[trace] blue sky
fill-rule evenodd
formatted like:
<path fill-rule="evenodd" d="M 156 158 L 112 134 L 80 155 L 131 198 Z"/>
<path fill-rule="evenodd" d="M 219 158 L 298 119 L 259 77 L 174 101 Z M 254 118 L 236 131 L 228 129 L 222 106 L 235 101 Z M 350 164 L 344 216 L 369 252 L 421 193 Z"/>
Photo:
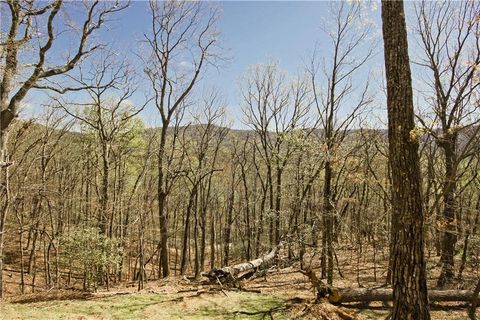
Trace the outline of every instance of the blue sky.
<path fill-rule="evenodd" d="M 205 88 L 216 87 L 224 95 L 227 101 L 229 114 L 234 120 L 234 127 L 242 127 L 240 105 L 239 80 L 252 65 L 273 60 L 278 62 L 280 67 L 286 71 L 293 74 L 302 68 L 304 61 L 313 50 L 316 43 L 326 42 L 325 36 L 321 28 L 321 19 L 325 19 L 328 9 L 328 2 L 316 1 L 224 1 L 216 3 L 221 7 L 221 17 L 218 28 L 221 33 L 222 47 L 227 50 L 227 55 L 231 58 L 227 64 L 218 69 L 211 69 L 204 77 L 201 85 Z M 121 14 L 109 34 L 115 38 L 117 47 L 131 48 L 132 41 L 138 43 L 143 37 L 143 33 L 148 32 L 148 24 L 149 18 L 148 5 L 147 1 L 135 1 L 132 6 Z M 146 118 L 153 119 L 155 112 L 152 107 L 143 112 Z"/>
<path fill-rule="evenodd" d="M 220 7 L 222 12 L 218 27 L 223 45 L 231 59 L 219 69 L 210 69 L 199 84 L 199 91 L 215 88 L 222 93 L 228 106 L 227 110 L 234 128 L 243 128 L 239 81 L 248 69 L 256 64 L 274 61 L 278 62 L 280 68 L 292 75 L 300 72 L 316 47 L 320 56 L 331 60 L 332 52 L 328 38 L 321 27 L 324 23 L 332 20 L 329 10 L 330 3 L 326 1 L 220 1 L 214 3 Z M 130 59 L 138 73 L 142 74 L 143 66 L 137 55 L 145 34 L 150 33 L 150 17 L 148 1 L 133 1 L 130 7 L 116 15 L 98 35 L 100 42 L 109 42 L 114 50 L 123 51 Z M 375 102 L 369 109 L 375 111 L 369 115 L 367 126 L 384 127 L 386 114 L 383 67 L 383 47 L 381 39 L 381 26 L 379 4 L 377 0 L 361 3 L 367 5 L 368 19 L 374 25 L 371 36 L 372 44 L 375 40 L 376 54 L 354 80 L 354 85 L 362 86 L 369 76 L 372 91 L 375 95 Z M 416 25 L 414 9 L 415 1 L 407 1 L 405 5 L 410 54 L 417 108 L 424 102 L 418 92 L 427 89 L 425 81 L 429 79 L 424 69 L 415 64 L 422 52 L 418 45 L 418 37 L 412 32 Z M 20 116 L 35 116 L 43 111 L 41 105 L 49 102 L 46 92 L 31 90 L 24 101 L 25 108 Z M 79 42 L 71 33 L 63 33 L 50 51 L 49 63 L 58 64 L 58 59 L 65 61 L 65 53 L 70 44 Z M 158 126 L 158 111 L 151 105 L 140 114 L 148 126 Z M 66 3 L 68 14 L 81 22 L 85 14 L 80 5 L 72 7 L 72 3 L 81 4 L 75 1 Z M 5 3 L 0 3 L 0 22 L 2 33 L 7 31 L 10 19 Z M 143 95 L 139 93 L 131 99 L 138 105 L 143 102 Z M 143 81 L 139 85 L 147 91 L 150 83 Z M 31 63 L 31 58 L 22 56 L 25 63 Z M 25 55 L 38 53 L 26 50 Z M 343 112 L 349 113 L 348 104 Z M 60 17 L 58 23 L 62 23 Z"/>
<path fill-rule="evenodd" d="M 233 58 L 229 66 L 222 69 L 222 77 L 229 76 L 228 80 L 233 80 L 251 65 L 272 58 L 278 60 L 284 69 L 294 71 L 301 63 L 301 58 L 312 50 L 316 41 L 320 41 L 323 35 L 320 29 L 320 22 L 327 12 L 329 3 L 320 1 L 223 1 L 217 2 L 222 12 L 218 27 L 221 33 L 223 47 L 229 50 L 229 55 Z M 143 38 L 143 33 L 149 32 L 149 20 L 148 3 L 144 1 L 135 1 L 130 8 L 122 12 L 115 23 L 114 29 L 109 32 L 116 40 L 120 46 L 130 47 L 133 39 L 137 42 Z"/>
<path fill-rule="evenodd" d="M 218 28 L 221 33 L 222 45 L 227 51 L 230 61 L 220 69 L 211 69 L 204 77 L 200 85 L 207 90 L 212 87 L 217 88 L 224 96 L 227 102 L 230 118 L 234 120 L 233 126 L 238 128 L 244 127 L 241 121 L 242 115 L 240 103 L 239 79 L 247 72 L 248 68 L 256 64 L 271 61 L 277 61 L 281 69 L 293 75 L 302 68 L 317 44 L 320 54 L 329 58 L 332 54 L 326 36 L 321 28 L 322 21 L 329 19 L 329 3 L 324 1 L 223 1 L 217 3 L 222 13 Z M 150 24 L 148 1 L 133 1 L 130 7 L 118 14 L 113 21 L 108 24 L 108 29 L 102 31 L 99 36 L 112 44 L 119 50 L 125 50 L 140 73 L 143 68 L 138 58 L 134 54 L 144 38 L 143 33 L 149 33 Z M 150 105 L 142 114 L 148 125 L 157 125 L 157 112 L 154 107 Z M 32 93 L 27 101 L 30 105 L 40 101 L 45 102 L 45 96 L 37 93 Z M 370 13 L 375 21 L 379 22 L 381 13 L 377 10 Z M 382 63 L 382 55 L 378 54 L 375 60 L 376 66 L 381 67 Z M 144 87 L 149 87 L 146 81 Z"/>

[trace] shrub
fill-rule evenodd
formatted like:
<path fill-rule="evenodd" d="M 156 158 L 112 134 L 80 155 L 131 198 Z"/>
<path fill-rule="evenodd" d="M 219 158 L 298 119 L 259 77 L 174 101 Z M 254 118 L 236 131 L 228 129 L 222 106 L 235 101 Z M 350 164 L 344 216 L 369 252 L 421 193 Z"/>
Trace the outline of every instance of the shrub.
<path fill-rule="evenodd" d="M 84 289 L 95 288 L 97 284 L 101 284 L 105 273 L 108 270 L 114 269 L 119 266 L 122 258 L 122 249 L 120 243 L 117 239 L 112 239 L 103 234 L 96 228 L 79 228 L 61 238 L 63 251 L 63 255 L 72 269 L 82 272 L 84 277 Z"/>

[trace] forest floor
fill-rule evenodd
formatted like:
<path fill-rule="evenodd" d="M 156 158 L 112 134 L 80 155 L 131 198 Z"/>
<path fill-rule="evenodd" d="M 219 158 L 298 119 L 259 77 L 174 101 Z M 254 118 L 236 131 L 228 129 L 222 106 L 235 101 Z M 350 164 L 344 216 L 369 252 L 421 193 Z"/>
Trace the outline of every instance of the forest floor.
<path fill-rule="evenodd" d="M 10 294 L 7 299 L 0 303 L 0 320 L 21 319 L 84 319 L 251 319 L 322 319 L 321 315 L 332 305 L 324 304 L 313 304 L 313 292 L 308 278 L 299 272 L 299 265 L 295 264 L 288 266 L 271 267 L 265 275 L 254 279 L 241 282 L 241 289 L 222 287 L 218 285 L 208 285 L 179 276 L 173 276 L 163 280 L 147 282 L 142 291 L 136 292 L 137 284 L 132 282 L 114 287 L 109 290 L 102 289 L 94 293 L 86 293 L 79 290 L 43 290 L 38 287 L 38 292 L 21 295 Z M 365 253 L 361 255 L 342 253 L 338 255 L 339 261 L 336 271 L 334 287 L 380 287 L 385 280 L 386 261 L 372 263 L 371 256 Z M 353 304 L 340 306 L 341 312 L 352 319 L 364 320 L 385 319 L 389 312 L 389 306 L 377 302 L 369 305 Z M 444 303 L 432 305 L 432 320 L 468 320 L 466 305 L 462 303 Z M 478 276 L 478 268 L 467 270 L 461 282 L 456 282 L 453 288 L 462 289 L 471 289 Z M 429 287 L 434 287 L 438 271 L 433 260 L 429 265 Z M 15 273 L 6 272 L 11 277 L 8 286 L 11 293 L 13 288 L 18 286 Z M 333 317 L 324 319 L 333 320 L 342 319 Z M 476 315 L 480 320 L 480 309 Z"/>
<path fill-rule="evenodd" d="M 14 297 L 0 304 L 0 320 L 18 319 L 73 319 L 77 320 L 98 319 L 235 319 L 317 319 L 315 306 L 309 302 L 312 296 L 307 279 L 290 267 L 273 272 L 265 277 L 251 281 L 244 287 L 245 291 L 204 285 L 186 280 L 180 277 L 173 277 L 167 280 L 151 282 L 140 292 L 136 292 L 134 287 L 121 287 L 94 293 L 85 293 L 78 291 L 55 290 L 48 292 L 41 292 Z M 340 308 L 357 319 L 384 319 L 388 314 L 388 308 L 378 304 L 373 304 L 367 307 L 351 306 Z M 433 307 L 432 320 L 463 320 L 468 319 L 465 307 L 460 305 Z M 480 317 L 478 310 L 476 315 Z"/>

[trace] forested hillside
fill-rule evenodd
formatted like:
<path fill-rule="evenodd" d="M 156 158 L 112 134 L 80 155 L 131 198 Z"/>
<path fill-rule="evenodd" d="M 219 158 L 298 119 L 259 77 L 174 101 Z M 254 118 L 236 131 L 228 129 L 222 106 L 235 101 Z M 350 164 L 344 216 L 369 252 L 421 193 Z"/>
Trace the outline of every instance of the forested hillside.
<path fill-rule="evenodd" d="M 78 294 L 84 299 L 94 292 L 147 292 L 131 298 L 141 306 L 158 303 L 171 305 L 163 318 L 182 318 L 176 302 L 211 294 L 221 303 L 200 318 L 265 317 L 320 319 L 377 319 L 389 315 L 394 319 L 447 319 L 474 318 L 480 287 L 480 110 L 479 106 L 480 8 L 476 1 L 450 2 L 414 2 L 408 7 L 406 24 L 403 2 L 382 2 L 382 27 L 368 19 L 381 11 L 361 2 L 331 2 L 323 31 L 330 50 L 323 50 L 320 42 L 294 75 L 273 59 L 244 70 L 236 88 L 240 99 L 232 111 L 225 93 L 203 84 L 208 70 L 219 69 L 231 60 L 221 41 L 221 3 L 169 1 L 150 1 L 142 4 L 148 12 L 148 26 L 133 55 L 121 54 L 98 34 L 108 37 L 108 26 L 118 14 L 130 10 L 131 3 L 107 1 L 73 2 L 2 1 L 0 120 L 1 124 L 0 273 L 0 296 L 13 302 L 44 301 Z M 140 308 L 131 313 L 109 315 L 112 319 L 156 317 Z M 23 311 L 9 303 L 3 312 L 23 319 Z M 375 61 L 385 57 L 381 80 L 375 79 Z M 218 306 L 229 303 L 244 308 L 233 313 Z M 171 301 L 151 294 L 157 290 L 175 295 Z M 110 303 L 116 311 L 127 301 L 113 297 Z M 379 314 L 361 313 L 361 308 L 385 310 Z M 76 304 L 74 317 L 89 314 Z M 377 47 L 383 30 L 384 53 Z M 269 308 L 246 303 L 258 299 Z M 438 307 L 456 312 L 440 316 Z M 100 307 L 91 317 L 105 318 Z M 407 28 L 408 43 L 416 49 L 409 59 Z"/>

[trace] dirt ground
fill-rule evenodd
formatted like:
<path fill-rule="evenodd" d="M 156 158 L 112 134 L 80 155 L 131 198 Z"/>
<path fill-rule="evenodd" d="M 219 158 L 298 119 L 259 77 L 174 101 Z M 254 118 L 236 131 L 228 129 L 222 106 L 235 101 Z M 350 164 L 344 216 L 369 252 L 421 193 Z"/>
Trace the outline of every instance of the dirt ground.
<path fill-rule="evenodd" d="M 40 319 L 73 319 L 77 320 L 96 319 L 323 319 L 320 315 L 324 313 L 327 305 L 316 305 L 311 303 L 312 295 L 307 279 L 292 267 L 274 270 L 264 277 L 243 283 L 245 290 L 231 289 L 191 282 L 181 277 L 173 277 L 168 280 L 150 282 L 142 292 L 135 292 L 135 287 L 119 287 L 109 291 L 101 291 L 89 294 L 78 291 L 57 290 L 32 294 L 11 298 L 0 305 L 0 319 Z M 379 304 L 369 306 L 344 306 L 339 309 L 354 319 L 384 319 L 388 314 L 388 309 Z M 435 307 L 432 311 L 432 320 L 464 320 L 468 318 L 464 307 L 451 305 L 447 307 Z M 332 316 L 326 319 L 337 319 Z"/>
<path fill-rule="evenodd" d="M 77 320 L 84 319 L 326 319 L 330 320 L 345 319 L 369 320 L 386 318 L 390 308 L 379 303 L 367 305 L 344 305 L 338 308 L 328 304 L 312 304 L 314 295 L 309 281 L 299 270 L 299 262 L 286 266 L 273 266 L 263 275 L 240 283 L 241 289 L 222 287 L 218 285 L 208 285 L 179 276 L 173 276 L 165 280 L 148 282 L 141 292 L 136 292 L 136 283 L 123 284 L 108 290 L 101 290 L 95 293 L 84 293 L 79 290 L 54 290 L 46 291 L 38 288 L 39 292 L 20 295 L 10 295 L 6 300 L 0 303 L 0 319 L 73 319 Z M 386 266 L 383 259 L 374 260 L 370 251 L 360 256 L 345 250 L 338 257 L 334 286 L 339 287 L 377 287 L 385 284 Z M 458 303 L 432 305 L 432 320 L 468 320 L 465 304 Z M 464 279 L 450 288 L 472 289 L 474 281 L 478 279 L 478 271 L 473 268 L 466 270 Z M 428 265 L 429 271 L 429 286 L 433 288 L 438 272 L 435 262 L 431 260 Z M 16 281 L 13 271 L 9 283 L 11 292 Z M 319 265 L 312 264 L 315 270 Z M 479 309 L 476 317 L 480 317 Z M 311 256 L 312 261 L 318 260 Z"/>

